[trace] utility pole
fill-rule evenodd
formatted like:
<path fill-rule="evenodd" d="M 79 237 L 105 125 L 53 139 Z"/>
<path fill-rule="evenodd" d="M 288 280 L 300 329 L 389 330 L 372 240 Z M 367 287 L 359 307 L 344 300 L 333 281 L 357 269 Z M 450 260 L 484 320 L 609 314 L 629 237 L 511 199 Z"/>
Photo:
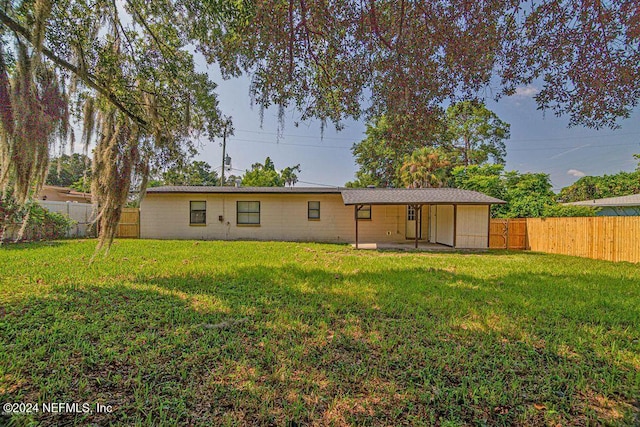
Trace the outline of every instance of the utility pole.
<path fill-rule="evenodd" d="M 222 164 L 221 173 L 220 186 L 224 186 L 224 175 L 225 167 L 226 149 L 226 145 L 227 125 L 228 121 L 225 121 L 223 137 L 223 141 L 222 145 L 223 149 L 222 156 Z"/>

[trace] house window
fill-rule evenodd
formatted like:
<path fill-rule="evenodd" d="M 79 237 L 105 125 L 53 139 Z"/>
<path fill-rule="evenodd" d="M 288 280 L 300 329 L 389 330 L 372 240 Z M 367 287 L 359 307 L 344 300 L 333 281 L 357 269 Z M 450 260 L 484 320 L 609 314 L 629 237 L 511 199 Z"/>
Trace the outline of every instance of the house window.
<path fill-rule="evenodd" d="M 311 220 L 319 220 L 320 218 L 320 202 L 318 201 L 309 201 L 308 204 L 308 219 Z"/>
<path fill-rule="evenodd" d="M 357 219 L 360 220 L 370 220 L 371 218 L 371 205 L 362 205 L 358 211 L 357 209 Z"/>
<path fill-rule="evenodd" d="M 237 201 L 237 225 L 260 225 L 260 201 Z"/>
<path fill-rule="evenodd" d="M 410 221 L 415 221 L 416 219 L 415 210 L 414 206 L 408 206 L 407 209 L 407 220 Z"/>
<path fill-rule="evenodd" d="M 206 224 L 206 201 L 190 201 L 190 224 L 199 225 L 199 224 L 203 225 Z"/>

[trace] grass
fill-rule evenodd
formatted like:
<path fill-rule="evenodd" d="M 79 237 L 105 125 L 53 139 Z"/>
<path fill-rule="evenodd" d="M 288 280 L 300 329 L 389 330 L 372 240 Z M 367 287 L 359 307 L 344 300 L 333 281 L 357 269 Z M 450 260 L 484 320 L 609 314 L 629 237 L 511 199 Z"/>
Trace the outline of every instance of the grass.
<path fill-rule="evenodd" d="M 109 257 L 86 265 L 95 245 L 94 241 L 68 241 L 0 247 L 0 402 L 87 402 L 113 405 L 113 413 L 67 414 L 40 413 L 0 418 L 0 424 L 81 425 L 396 425 L 638 425 L 640 416 L 640 268 L 636 265 L 531 253 L 495 252 L 479 254 L 449 253 L 444 254 L 356 251 L 347 246 L 291 243 L 158 241 L 117 241 Z"/>

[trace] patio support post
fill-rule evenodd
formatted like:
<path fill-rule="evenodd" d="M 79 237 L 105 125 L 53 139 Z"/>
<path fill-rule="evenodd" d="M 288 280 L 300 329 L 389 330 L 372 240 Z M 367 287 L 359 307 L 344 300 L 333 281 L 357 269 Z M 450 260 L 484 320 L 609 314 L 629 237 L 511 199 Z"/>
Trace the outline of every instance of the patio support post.
<path fill-rule="evenodd" d="M 421 211 L 422 205 L 414 205 L 415 219 L 415 246 L 416 250 L 418 248 L 419 226 L 419 222 L 421 222 Z"/>
<path fill-rule="evenodd" d="M 453 247 L 456 248 L 457 244 L 457 204 L 454 204 L 453 207 Z"/>
<path fill-rule="evenodd" d="M 361 208 L 361 205 L 354 205 L 354 209 L 355 229 L 355 248 L 358 249 L 358 222 L 359 224 L 358 217 L 358 213 Z"/>

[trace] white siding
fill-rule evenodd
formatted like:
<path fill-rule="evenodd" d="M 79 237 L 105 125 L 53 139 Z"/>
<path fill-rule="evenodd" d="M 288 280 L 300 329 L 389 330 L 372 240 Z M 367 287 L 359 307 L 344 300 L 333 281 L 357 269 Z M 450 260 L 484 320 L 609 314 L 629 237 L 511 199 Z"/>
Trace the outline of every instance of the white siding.
<path fill-rule="evenodd" d="M 488 235 L 489 207 L 485 205 L 458 205 L 456 215 L 456 248 L 488 248 Z"/>
<path fill-rule="evenodd" d="M 429 237 L 430 217 L 430 205 L 423 205 L 421 211 L 421 230 L 422 232 L 421 239 L 427 242 Z"/>
<path fill-rule="evenodd" d="M 354 207 L 344 205 L 340 194 L 158 194 L 150 193 L 145 197 L 140 210 L 141 222 L 140 226 L 141 238 L 223 240 L 274 240 L 297 241 L 343 242 L 353 243 L 355 239 Z M 406 206 L 374 206 L 372 208 L 372 219 L 359 221 L 359 243 L 406 242 Z M 484 205 L 460 205 L 456 207 L 455 247 L 460 248 L 487 248 L 487 241 L 489 207 Z M 426 204 L 423 208 L 423 239 L 427 238 L 428 229 L 431 234 L 431 242 L 454 246 L 454 205 L 432 205 L 430 209 Z M 236 220 L 236 201 L 260 201 L 260 226 L 238 225 Z M 190 201 L 206 201 L 206 225 L 189 225 Z M 311 220 L 307 218 L 308 201 L 320 201 L 320 220 Z"/>
<path fill-rule="evenodd" d="M 341 194 L 161 194 L 149 193 L 141 203 L 141 238 L 174 239 L 230 240 L 241 239 L 337 242 L 355 242 L 354 206 L 344 206 Z M 359 221 L 359 241 L 363 243 L 386 242 L 404 242 L 405 226 L 405 206 L 372 206 L 372 219 Z M 236 201 L 260 201 L 260 226 L 236 225 Z M 206 225 L 189 225 L 189 201 L 207 201 Z M 320 220 L 308 220 L 307 201 L 320 201 Z M 224 220 L 219 220 L 220 214 Z"/>

